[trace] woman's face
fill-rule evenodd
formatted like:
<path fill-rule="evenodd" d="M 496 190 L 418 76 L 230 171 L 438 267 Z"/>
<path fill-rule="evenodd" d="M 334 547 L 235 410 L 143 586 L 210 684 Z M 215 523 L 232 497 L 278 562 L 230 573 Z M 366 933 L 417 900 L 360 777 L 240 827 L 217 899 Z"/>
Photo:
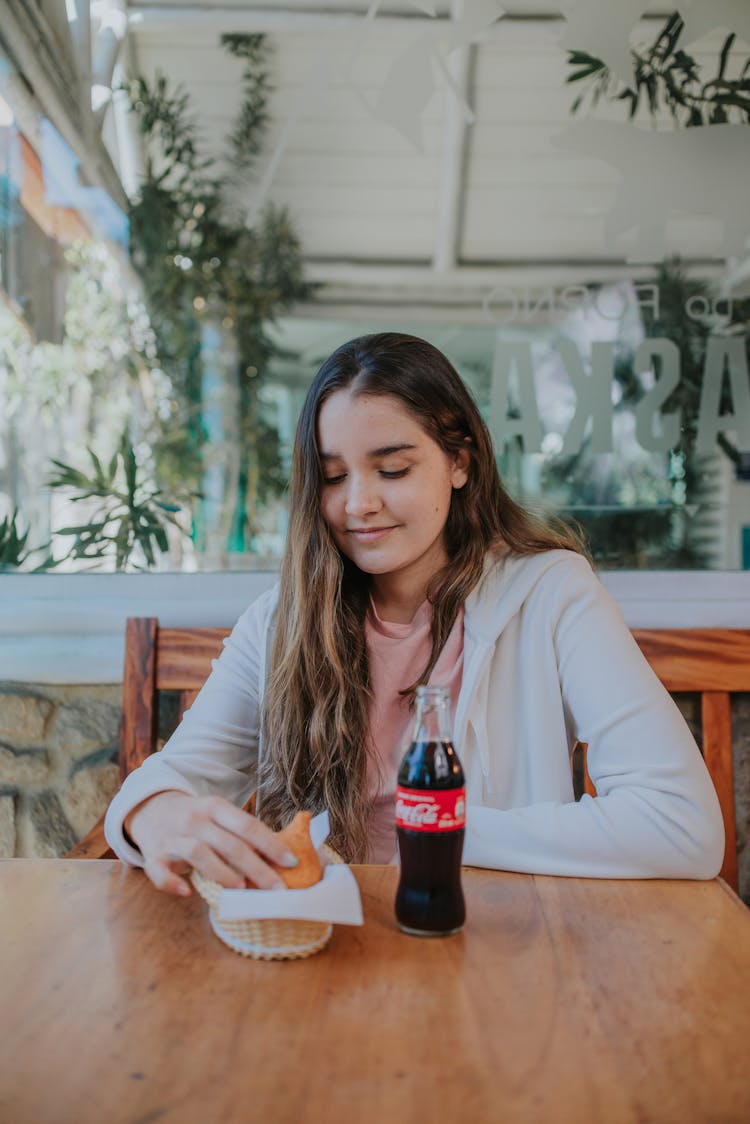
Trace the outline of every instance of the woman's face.
<path fill-rule="evenodd" d="M 446 562 L 444 532 L 453 490 L 467 483 L 469 452 L 460 452 L 455 459 L 448 456 L 395 396 L 363 395 L 353 396 L 348 388 L 335 391 L 318 411 L 317 436 L 324 478 L 320 510 L 340 550 L 364 572 L 382 577 L 394 575 L 426 587 L 434 574 Z"/>

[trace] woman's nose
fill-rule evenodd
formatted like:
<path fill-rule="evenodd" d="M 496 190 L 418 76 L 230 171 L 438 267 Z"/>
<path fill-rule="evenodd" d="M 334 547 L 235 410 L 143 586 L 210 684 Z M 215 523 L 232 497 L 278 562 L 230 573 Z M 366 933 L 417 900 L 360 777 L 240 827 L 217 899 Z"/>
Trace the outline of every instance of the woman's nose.
<path fill-rule="evenodd" d="M 379 510 L 381 503 L 371 481 L 350 479 L 346 500 L 346 512 L 351 515 L 360 516 Z"/>

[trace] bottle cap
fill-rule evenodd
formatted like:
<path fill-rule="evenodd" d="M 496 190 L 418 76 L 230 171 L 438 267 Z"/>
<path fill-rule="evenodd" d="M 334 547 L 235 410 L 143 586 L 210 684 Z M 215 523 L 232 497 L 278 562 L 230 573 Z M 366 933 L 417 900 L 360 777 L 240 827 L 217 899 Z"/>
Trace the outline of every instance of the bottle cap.
<path fill-rule="evenodd" d="M 421 685 L 416 688 L 416 694 L 417 698 L 437 700 L 450 697 L 450 693 L 449 688 L 445 686 L 425 685 Z"/>

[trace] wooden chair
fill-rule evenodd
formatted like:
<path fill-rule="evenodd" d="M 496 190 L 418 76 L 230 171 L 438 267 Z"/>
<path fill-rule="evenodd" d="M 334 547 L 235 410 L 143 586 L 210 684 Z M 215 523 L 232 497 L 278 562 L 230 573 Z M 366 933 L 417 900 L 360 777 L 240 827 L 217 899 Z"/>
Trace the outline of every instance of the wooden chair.
<path fill-rule="evenodd" d="M 178 721 L 192 703 L 211 670 L 211 661 L 221 653 L 223 640 L 231 629 L 213 628 L 161 628 L 156 618 L 129 618 L 126 625 L 122 715 L 120 729 L 119 754 L 120 782 L 157 748 L 158 697 L 161 691 L 178 691 Z M 73 858 L 98 858 L 115 857 L 103 836 L 103 816 L 92 829 L 67 855 Z"/>
<path fill-rule="evenodd" d="M 750 692 L 750 630 L 712 629 L 678 629 L 652 630 L 634 629 L 633 635 L 652 668 L 670 694 L 685 693 L 700 694 L 701 703 L 702 753 L 720 801 L 726 835 L 726 847 L 721 877 L 737 892 L 738 884 L 730 697 L 732 693 Z M 584 765 L 584 788 L 590 795 L 597 794 Z"/>
<path fill-rule="evenodd" d="M 726 850 L 721 875 L 734 890 L 738 889 L 730 703 L 730 692 L 750 692 L 750 631 L 717 629 L 637 630 L 633 634 L 649 663 L 670 693 L 699 693 L 701 697 L 703 755 L 719 797 L 726 831 Z M 160 691 L 179 692 L 178 720 L 191 704 L 210 671 L 211 660 L 220 654 L 223 640 L 231 630 L 219 628 L 160 628 L 157 618 L 130 618 L 127 622 L 119 760 L 121 781 L 156 749 L 158 697 Z M 69 853 L 68 857 L 94 858 L 114 857 L 103 836 L 103 818 Z M 591 795 L 597 795 L 586 770 L 584 744 L 584 789 Z"/>

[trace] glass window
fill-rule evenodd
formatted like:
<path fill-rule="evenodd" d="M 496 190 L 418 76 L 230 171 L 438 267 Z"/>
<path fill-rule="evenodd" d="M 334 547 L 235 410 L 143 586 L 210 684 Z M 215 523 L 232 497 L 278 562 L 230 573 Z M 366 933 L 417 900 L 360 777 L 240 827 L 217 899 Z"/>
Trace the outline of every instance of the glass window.
<path fill-rule="evenodd" d="M 602 1 L 577 0 L 567 22 L 522 4 L 515 19 L 415 16 L 409 45 L 392 20 L 353 21 L 349 29 L 307 10 L 260 35 L 251 14 L 202 13 L 145 2 L 123 23 L 121 4 L 92 4 L 90 105 L 50 96 L 56 82 L 81 71 L 81 37 L 59 12 L 47 23 L 36 13 L 41 44 L 56 42 L 57 72 L 41 46 L 36 61 L 23 51 L 17 28 L 0 42 L 0 569 L 27 571 L 274 569 L 283 550 L 287 521 L 286 492 L 295 424 L 307 388 L 320 363 L 343 341 L 361 333 L 397 329 L 423 336 L 445 351 L 472 390 L 491 429 L 504 481 L 520 501 L 583 526 L 600 567 L 643 569 L 750 569 L 750 383 L 747 330 L 750 313 L 747 184 L 747 29 L 715 26 L 705 4 L 688 16 L 613 22 L 585 19 Z"/>

